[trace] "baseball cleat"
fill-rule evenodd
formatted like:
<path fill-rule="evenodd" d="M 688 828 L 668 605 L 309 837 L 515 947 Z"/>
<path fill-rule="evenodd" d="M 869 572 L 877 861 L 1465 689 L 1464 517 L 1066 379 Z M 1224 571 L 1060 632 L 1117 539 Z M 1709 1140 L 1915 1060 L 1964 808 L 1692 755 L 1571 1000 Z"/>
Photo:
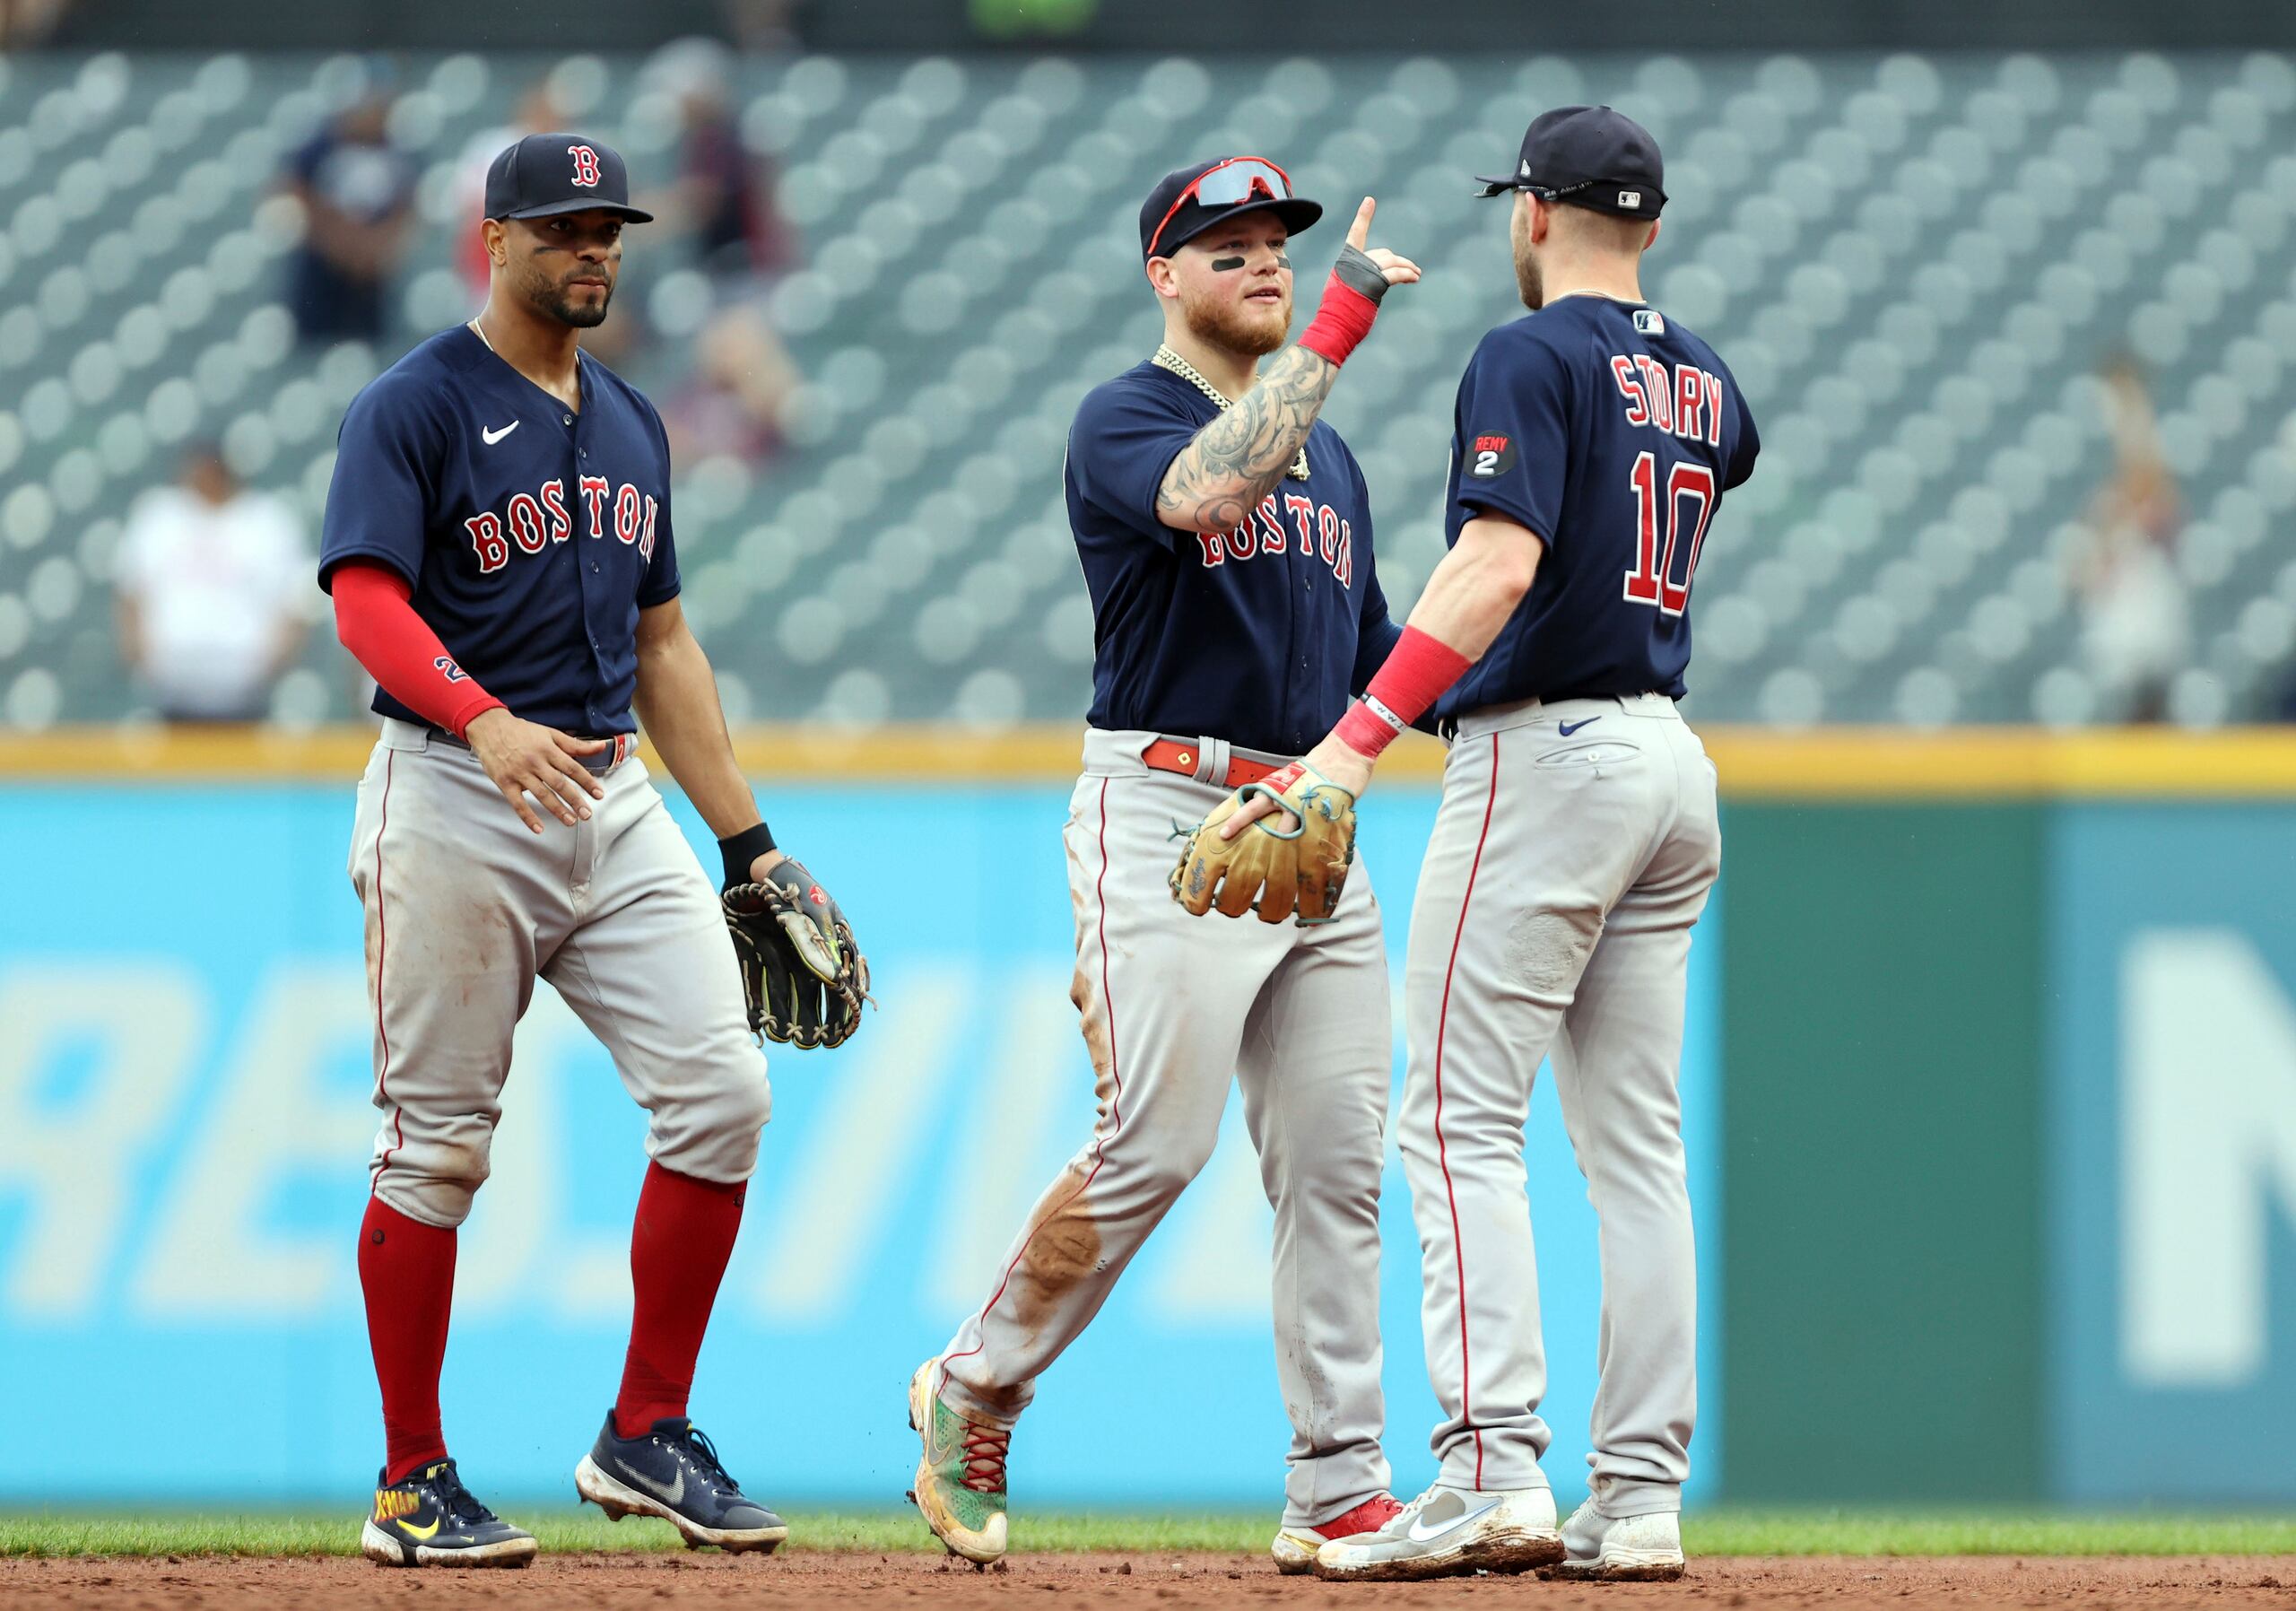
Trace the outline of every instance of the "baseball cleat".
<path fill-rule="evenodd" d="M 1678 1514 L 1670 1511 L 1614 1519 L 1602 1514 L 1591 1496 L 1571 1514 L 1561 1531 L 1566 1554 L 1561 1562 L 1540 1572 L 1543 1578 L 1586 1581 L 1677 1581 L 1684 1574 L 1685 1558 L 1681 1544 Z"/>
<path fill-rule="evenodd" d="M 1516 1573 L 1560 1560 L 1565 1552 L 1548 1488 L 1471 1491 L 1436 1485 L 1403 1507 L 1378 1530 L 1326 1543 L 1318 1548 L 1312 1571 L 1326 1581 L 1399 1581 L 1459 1575 L 1474 1572 Z"/>
<path fill-rule="evenodd" d="M 744 1495 L 705 1435 L 686 1417 L 660 1418 L 642 1437 L 621 1438 L 611 1410 L 593 1450 L 577 1465 L 576 1484 L 580 1499 L 599 1505 L 613 1521 L 631 1513 L 670 1521 L 691 1549 L 714 1546 L 730 1553 L 770 1552 L 787 1537 L 788 1528 L 778 1514 Z"/>
<path fill-rule="evenodd" d="M 374 1506 L 361 1530 L 361 1553 L 377 1564 L 390 1566 L 526 1567 L 538 1551 L 535 1538 L 501 1520 L 463 1485 L 451 1459 L 432 1463 L 396 1484 L 385 1484 L 386 1472 L 378 1474 Z"/>
<path fill-rule="evenodd" d="M 983 1566 L 1000 1560 L 1007 1549 L 1007 1456 L 1012 1429 L 965 1417 L 943 1401 L 931 1383 L 942 1362 L 936 1356 L 914 1372 L 909 1389 L 909 1425 L 921 1435 L 922 1451 L 910 1496 L 932 1531 L 952 1554 Z"/>
<path fill-rule="evenodd" d="M 1312 1572 L 1318 1550 L 1325 1543 L 1375 1531 L 1405 1508 L 1389 1494 L 1382 1493 L 1322 1524 L 1308 1528 L 1286 1528 L 1277 1533 L 1271 1546 L 1271 1555 L 1281 1574 L 1300 1575 Z"/>

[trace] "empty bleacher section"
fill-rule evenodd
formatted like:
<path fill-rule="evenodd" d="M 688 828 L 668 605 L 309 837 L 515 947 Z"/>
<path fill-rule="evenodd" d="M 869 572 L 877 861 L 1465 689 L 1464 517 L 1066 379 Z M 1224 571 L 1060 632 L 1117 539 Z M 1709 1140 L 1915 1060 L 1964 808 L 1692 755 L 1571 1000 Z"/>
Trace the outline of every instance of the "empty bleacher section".
<path fill-rule="evenodd" d="M 681 466 L 675 513 L 689 613 L 718 666 L 735 719 L 951 719 L 987 725 L 1079 716 L 1087 695 L 1091 627 L 1058 495 L 1065 428 L 1083 391 L 1152 349 L 1159 319 L 1139 273 L 1133 215 L 1153 177 L 1184 160 L 1239 149 L 1270 154 L 1340 215 L 1363 193 L 1380 198 L 1377 239 L 1419 259 L 1427 280 L 1394 299 L 1327 411 L 1364 464 L 1388 593 L 1407 603 L 1440 553 L 1439 497 L 1457 374 L 1482 330 L 1515 314 L 1502 206 L 1471 202 L 1467 176 L 1510 154 L 1530 112 L 1564 100 L 1608 100 L 1648 124 L 1667 152 L 1670 206 L 1645 290 L 1729 359 L 1765 427 L 1761 471 L 1718 522 L 1698 574 L 1692 710 L 1702 720 L 2078 723 L 2103 711 L 2078 652 L 2068 566 L 2082 512 L 2112 460 L 2098 366 L 2120 351 L 2144 367 L 2188 518 L 2175 556 L 2193 601 L 2194 664 L 2170 691 L 2173 715 L 2203 725 L 2257 715 L 2284 679 L 2296 640 L 2296 70 L 2285 57 L 2228 56 L 1264 60 L 793 57 L 738 65 L 744 137 L 780 164 L 779 201 L 805 249 L 765 303 L 807 377 L 786 452 L 763 465 L 722 456 Z M 475 310 L 448 257 L 468 143 L 547 71 L 570 118 L 622 147 L 640 183 L 668 178 L 676 108 L 638 57 L 566 61 L 460 55 L 403 62 L 392 137 L 423 164 L 422 241 L 399 288 L 397 344 L 300 348 L 279 294 L 299 216 L 275 188 L 283 158 L 360 80 L 351 57 L 30 56 L 0 60 L 0 716 L 25 727 L 134 714 L 109 623 L 109 562 L 127 506 L 193 436 L 214 436 L 249 480 L 294 494 L 317 523 L 343 405 L 406 344 Z M 625 285 L 653 327 L 635 379 L 674 384 L 707 298 L 691 272 L 647 266 L 641 230 Z M 346 661 L 321 632 L 274 701 L 283 722 L 348 717 L 356 693 Z M 1338 229 L 1301 240 L 1300 300 L 1310 305 Z"/>

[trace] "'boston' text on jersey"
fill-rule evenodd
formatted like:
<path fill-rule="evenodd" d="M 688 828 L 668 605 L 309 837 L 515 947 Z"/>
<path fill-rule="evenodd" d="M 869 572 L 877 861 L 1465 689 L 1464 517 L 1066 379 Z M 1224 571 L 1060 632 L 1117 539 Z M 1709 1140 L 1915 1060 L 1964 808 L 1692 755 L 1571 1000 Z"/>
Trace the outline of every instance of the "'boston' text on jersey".
<path fill-rule="evenodd" d="M 1344 588 L 1351 584 L 1352 574 L 1352 525 L 1332 508 L 1296 492 L 1281 494 L 1284 510 L 1278 512 L 1278 493 L 1266 496 L 1257 508 L 1255 519 L 1227 532 L 1196 533 L 1205 567 L 1219 566 L 1231 559 L 1245 562 L 1259 554 L 1282 555 L 1292 551 L 1292 538 L 1286 532 L 1285 515 L 1289 517 L 1300 556 L 1319 556 Z"/>

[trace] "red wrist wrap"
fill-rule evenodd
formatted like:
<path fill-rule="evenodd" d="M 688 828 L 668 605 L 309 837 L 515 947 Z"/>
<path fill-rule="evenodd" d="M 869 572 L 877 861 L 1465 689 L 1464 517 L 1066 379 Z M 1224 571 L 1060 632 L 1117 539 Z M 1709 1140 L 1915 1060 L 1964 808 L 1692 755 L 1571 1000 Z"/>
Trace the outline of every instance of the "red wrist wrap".
<path fill-rule="evenodd" d="M 1335 366 L 1343 365 L 1356 345 L 1369 334 L 1378 310 L 1375 300 L 1344 283 L 1335 271 L 1328 277 L 1318 312 L 1296 344 L 1321 355 Z"/>
<path fill-rule="evenodd" d="M 353 562 L 340 566 L 330 578 L 340 640 L 385 692 L 436 726 L 459 738 L 474 718 L 501 704 L 454 664 L 437 635 L 410 605 L 411 589 L 400 576 L 382 565 Z"/>
<path fill-rule="evenodd" d="M 1407 625 L 1367 690 L 1365 698 L 1387 708 L 1404 727 L 1415 722 L 1474 664 L 1470 658 L 1422 631 Z M 1375 759 L 1399 732 L 1362 703 L 1352 705 L 1335 731 L 1337 736 L 1368 759 Z"/>

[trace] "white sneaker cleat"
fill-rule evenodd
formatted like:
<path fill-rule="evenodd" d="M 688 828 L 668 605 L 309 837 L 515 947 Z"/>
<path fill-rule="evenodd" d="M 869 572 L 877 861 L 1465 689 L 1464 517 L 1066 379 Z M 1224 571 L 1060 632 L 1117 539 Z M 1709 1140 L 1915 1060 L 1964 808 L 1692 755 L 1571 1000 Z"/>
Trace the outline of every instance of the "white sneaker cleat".
<path fill-rule="evenodd" d="M 1436 1485 L 1417 1497 L 1377 1531 L 1325 1543 L 1317 1553 L 1314 1573 L 1326 1581 L 1403 1581 L 1468 1574 L 1473 1572 L 1517 1573 L 1562 1559 L 1565 1546 L 1557 1526 L 1552 1493 L 1546 1488 L 1473 1491 Z"/>
<path fill-rule="evenodd" d="M 1613 1519 L 1603 1514 L 1591 1496 L 1574 1511 L 1561 1531 L 1566 1552 L 1563 1561 L 1540 1572 L 1543 1578 L 1581 1581 L 1670 1581 L 1679 1580 L 1686 1571 L 1677 1513 L 1668 1511 Z"/>

